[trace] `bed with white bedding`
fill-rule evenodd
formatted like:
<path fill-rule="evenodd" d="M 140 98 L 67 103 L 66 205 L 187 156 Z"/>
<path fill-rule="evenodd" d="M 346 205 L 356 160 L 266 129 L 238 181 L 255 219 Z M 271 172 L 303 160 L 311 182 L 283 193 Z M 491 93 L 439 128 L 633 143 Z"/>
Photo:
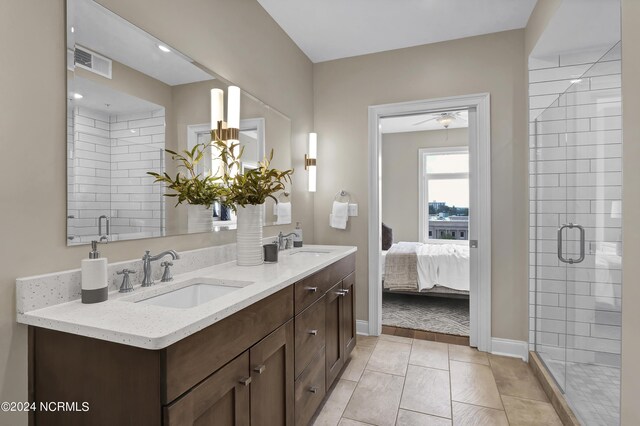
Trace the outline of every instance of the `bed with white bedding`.
<path fill-rule="evenodd" d="M 383 251 L 381 255 L 381 265 L 383 281 L 383 290 L 391 292 L 403 292 L 436 295 L 468 295 L 470 278 L 469 273 L 469 247 L 467 241 L 448 241 L 436 240 L 425 244 L 413 242 L 400 242 L 392 245 L 388 251 Z"/>

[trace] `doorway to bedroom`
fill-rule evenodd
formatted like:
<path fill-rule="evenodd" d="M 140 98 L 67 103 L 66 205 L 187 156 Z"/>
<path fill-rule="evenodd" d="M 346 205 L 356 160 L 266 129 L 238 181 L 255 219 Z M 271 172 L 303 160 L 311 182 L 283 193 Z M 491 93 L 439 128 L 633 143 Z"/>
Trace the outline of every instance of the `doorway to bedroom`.
<path fill-rule="evenodd" d="M 384 326 L 387 333 L 419 338 L 465 344 L 485 352 L 492 351 L 491 324 L 491 196 L 490 97 L 487 93 L 369 106 L 369 137 L 368 320 L 358 322 L 359 331 L 378 336 L 383 330 L 383 298 L 388 299 L 383 289 L 383 272 L 389 289 L 394 288 L 396 317 L 410 316 L 408 327 Z M 416 145 L 408 158 L 395 160 L 405 170 L 412 170 L 414 175 L 391 184 L 385 192 L 382 186 L 388 184 L 384 178 L 383 141 L 388 138 L 387 133 L 415 133 L 416 128 L 423 125 L 441 126 L 429 131 L 437 142 L 423 148 Z M 449 324 L 451 333 L 457 322 L 462 327 L 454 334 L 426 331 L 423 324 L 414 324 L 416 316 L 406 315 L 411 302 L 423 303 L 431 302 L 427 318 L 454 317 L 452 306 L 458 306 L 462 316 Z M 394 234 L 384 259 L 382 250 L 383 192 L 401 196 L 397 200 L 383 203 L 401 216 L 392 224 L 385 223 Z M 392 118 L 403 118 L 412 131 L 395 131 L 385 127 L 384 122 Z M 413 276 L 413 291 L 408 294 L 400 294 L 402 284 L 393 284 L 394 280 L 402 282 L 402 273 Z M 394 241 L 398 250 L 395 261 L 387 263 Z M 413 226 L 413 234 L 401 234 L 407 226 Z M 468 186 L 468 201 L 459 188 Z M 447 297 L 437 297 L 438 290 L 444 290 Z M 463 287 L 467 275 L 469 287 Z M 426 296 L 421 289 L 432 290 Z M 423 278 L 418 283 L 419 271 Z M 400 153 L 391 150 L 391 155 Z"/>
<path fill-rule="evenodd" d="M 469 303 L 470 276 L 469 229 L 469 110 L 465 108 L 383 118 L 380 122 L 381 138 L 381 184 L 382 248 L 380 261 L 382 282 L 382 333 L 422 337 L 426 339 L 469 344 L 470 326 Z"/>

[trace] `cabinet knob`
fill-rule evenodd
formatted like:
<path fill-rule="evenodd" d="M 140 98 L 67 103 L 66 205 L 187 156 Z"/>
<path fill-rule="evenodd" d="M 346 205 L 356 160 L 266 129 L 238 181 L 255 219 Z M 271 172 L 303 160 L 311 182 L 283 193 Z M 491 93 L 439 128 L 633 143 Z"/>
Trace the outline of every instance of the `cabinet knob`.
<path fill-rule="evenodd" d="M 263 364 L 254 368 L 254 371 L 258 373 L 258 374 L 262 374 L 266 369 L 266 366 Z"/>
<path fill-rule="evenodd" d="M 345 295 L 348 295 L 350 290 L 351 289 L 344 289 L 342 290 Z"/>
<path fill-rule="evenodd" d="M 318 330 L 316 329 L 312 329 L 314 330 L 309 330 L 308 334 L 309 333 L 311 335 L 316 336 L 318 332 Z"/>
<path fill-rule="evenodd" d="M 252 381 L 251 377 L 246 377 L 239 380 L 239 383 L 245 386 L 248 386 L 251 382 Z"/>
<path fill-rule="evenodd" d="M 312 394 L 316 394 L 318 391 L 319 390 L 318 387 L 313 386 L 309 388 L 309 392 L 314 393 Z"/>
<path fill-rule="evenodd" d="M 317 292 L 318 288 L 319 287 L 306 287 L 306 291 L 307 289 L 308 291 L 313 293 Z"/>

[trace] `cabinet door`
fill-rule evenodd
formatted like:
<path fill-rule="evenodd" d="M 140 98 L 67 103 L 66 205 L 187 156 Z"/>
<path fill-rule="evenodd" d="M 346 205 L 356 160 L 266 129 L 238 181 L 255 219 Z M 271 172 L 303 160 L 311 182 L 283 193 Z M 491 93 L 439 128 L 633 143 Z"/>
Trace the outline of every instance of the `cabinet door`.
<path fill-rule="evenodd" d="M 293 426 L 294 406 L 294 334 L 293 319 L 250 348 L 251 378 L 251 426 L 264 426 L 282 425 Z"/>
<path fill-rule="evenodd" d="M 167 426 L 209 425 L 230 426 L 248 426 L 250 422 L 250 388 L 251 378 L 249 374 L 249 352 L 247 351 L 220 369 L 173 403 L 164 408 L 163 423 Z"/>
<path fill-rule="evenodd" d="M 345 354 L 345 362 L 356 345 L 356 334 L 355 307 L 355 272 L 345 277 L 342 283 L 342 289 L 344 294 L 343 299 L 343 309 L 342 328 L 344 336 Z"/>
<path fill-rule="evenodd" d="M 344 334 L 342 330 L 343 306 L 343 296 L 342 286 L 341 282 L 331 288 L 326 295 L 326 323 L 325 327 L 326 351 L 326 387 L 328 390 L 344 364 Z"/>

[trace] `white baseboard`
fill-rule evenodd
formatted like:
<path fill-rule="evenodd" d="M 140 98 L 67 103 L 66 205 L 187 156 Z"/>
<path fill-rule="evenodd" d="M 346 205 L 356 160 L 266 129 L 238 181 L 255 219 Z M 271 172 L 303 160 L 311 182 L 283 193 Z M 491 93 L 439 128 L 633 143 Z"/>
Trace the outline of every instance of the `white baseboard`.
<path fill-rule="evenodd" d="M 368 321 L 364 320 L 356 320 L 356 330 L 357 334 L 364 335 L 369 335 L 369 325 Z"/>
<path fill-rule="evenodd" d="M 521 358 L 523 361 L 528 362 L 528 343 L 524 341 L 521 341 L 506 339 L 492 337 L 491 342 L 491 353 L 496 355 L 500 355 L 518 358 Z"/>

